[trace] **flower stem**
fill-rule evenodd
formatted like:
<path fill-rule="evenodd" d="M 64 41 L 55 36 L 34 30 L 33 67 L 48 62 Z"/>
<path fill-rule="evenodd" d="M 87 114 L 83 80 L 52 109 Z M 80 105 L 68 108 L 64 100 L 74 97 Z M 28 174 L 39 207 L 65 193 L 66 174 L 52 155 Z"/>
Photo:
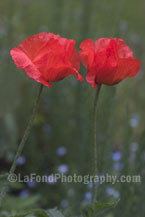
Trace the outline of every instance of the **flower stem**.
<path fill-rule="evenodd" d="M 98 166 L 97 159 L 98 161 L 97 154 L 97 137 L 96 130 L 97 132 L 96 123 L 97 111 L 97 107 L 99 96 L 100 91 L 101 87 L 101 85 L 98 86 L 100 87 L 98 87 L 96 92 L 94 101 L 93 116 L 93 175 L 96 176 L 98 171 Z M 97 193 L 96 184 L 97 183 L 93 182 L 93 191 L 92 202 L 95 202 L 96 201 Z"/>
<path fill-rule="evenodd" d="M 30 133 L 31 129 L 32 128 L 34 119 L 36 114 L 40 99 L 41 91 L 42 93 L 43 86 L 41 83 L 38 89 L 38 91 L 34 104 L 32 114 L 30 118 L 27 126 L 22 139 L 18 147 L 16 154 L 14 158 L 14 160 L 7 176 L 7 180 L 5 182 L 3 187 L 2 188 L 0 195 L 0 207 L 1 207 L 3 199 L 5 196 L 8 190 L 8 188 L 10 181 L 9 183 L 9 178 L 15 171 L 17 165 L 17 161 L 23 150 L 25 144 L 27 140 Z"/>

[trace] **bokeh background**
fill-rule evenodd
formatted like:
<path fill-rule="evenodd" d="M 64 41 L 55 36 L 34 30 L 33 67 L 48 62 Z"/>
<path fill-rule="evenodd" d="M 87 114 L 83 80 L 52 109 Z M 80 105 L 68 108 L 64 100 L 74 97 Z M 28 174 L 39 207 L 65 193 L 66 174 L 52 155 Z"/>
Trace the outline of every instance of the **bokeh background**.
<path fill-rule="evenodd" d="M 38 85 L 37 83 L 26 76 L 23 70 L 17 69 L 10 57 L 9 52 L 11 48 L 15 47 L 27 37 L 40 32 L 52 32 L 67 38 L 71 38 L 77 41 L 76 48 L 79 48 L 80 41 L 90 38 L 97 39 L 100 37 L 119 37 L 124 39 L 129 46 L 133 49 L 135 57 L 141 60 L 142 64 L 141 71 L 135 78 L 127 79 L 118 85 L 110 87 L 103 85 L 100 95 L 97 117 L 97 139 L 99 146 L 99 174 L 105 174 L 142 175 L 142 183 L 125 183 L 112 185 L 108 183 L 101 185 L 97 185 L 98 191 L 98 197 L 100 201 L 113 201 L 120 198 L 120 201 L 116 207 L 101 215 L 105 217 L 144 217 L 145 209 L 144 203 L 145 181 L 145 80 L 144 70 L 145 46 L 145 25 L 144 20 L 145 2 L 142 0 L 109 0 L 34 0 L 0 0 L 0 175 L 8 171 L 13 160 L 14 155 L 22 136 L 31 112 Z M 85 82 L 81 83 L 76 80 L 75 76 L 71 76 L 56 84 L 50 88 L 44 88 L 38 113 L 30 136 L 26 144 L 22 156 L 18 159 L 16 173 L 21 173 L 22 177 L 31 173 L 36 173 L 40 175 L 49 175 L 59 172 L 66 174 L 87 174 L 91 172 L 92 130 L 92 108 L 95 91 L 90 85 Z M 23 211 L 32 208 L 43 208 L 48 209 L 56 206 L 64 212 L 66 216 L 80 216 L 80 209 L 86 204 L 90 203 L 91 197 L 91 184 L 86 185 L 71 183 L 67 184 L 57 183 L 39 183 L 31 182 L 26 184 L 20 183 L 16 183 L 12 185 L 6 198 L 3 205 L 3 210 L 14 213 L 18 211 Z M 82 66 L 81 73 L 85 78 L 86 71 Z"/>

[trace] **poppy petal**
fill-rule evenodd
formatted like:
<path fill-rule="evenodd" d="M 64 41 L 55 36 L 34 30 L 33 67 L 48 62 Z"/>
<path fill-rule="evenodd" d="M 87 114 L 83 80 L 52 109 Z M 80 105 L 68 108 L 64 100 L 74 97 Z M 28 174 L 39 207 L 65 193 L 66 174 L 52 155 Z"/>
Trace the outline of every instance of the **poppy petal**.
<path fill-rule="evenodd" d="M 122 80 L 126 78 L 126 77 L 130 77 L 137 76 L 135 75 L 139 72 L 140 68 L 140 61 L 134 58 L 131 58 L 127 59 L 123 59 L 119 60 L 119 64 L 118 69 L 116 73 L 116 75 L 114 79 L 122 81 L 120 80 Z"/>
<path fill-rule="evenodd" d="M 23 69 L 29 65 L 33 63 L 31 61 L 26 54 L 18 48 L 13 48 L 10 52 L 11 56 L 14 61 L 16 65 L 19 69 Z"/>
<path fill-rule="evenodd" d="M 80 45 L 81 50 L 80 53 L 80 57 L 82 64 L 86 67 L 91 66 L 94 60 L 94 51 L 93 40 L 91 39 L 90 39 L 83 41 Z"/>
<path fill-rule="evenodd" d="M 133 57 L 133 52 L 132 51 L 126 44 L 122 39 L 116 38 L 111 40 L 114 40 L 116 43 L 117 51 L 119 58 L 128 58 Z"/>
<path fill-rule="evenodd" d="M 34 79 L 38 82 L 42 83 L 47 86 L 49 87 L 53 85 L 43 79 L 41 76 L 41 74 L 37 69 L 30 59 L 26 56 L 26 54 L 19 49 L 17 48 L 15 48 L 11 50 L 10 53 L 17 67 L 21 69 L 25 69 L 26 73 L 30 78 Z"/>

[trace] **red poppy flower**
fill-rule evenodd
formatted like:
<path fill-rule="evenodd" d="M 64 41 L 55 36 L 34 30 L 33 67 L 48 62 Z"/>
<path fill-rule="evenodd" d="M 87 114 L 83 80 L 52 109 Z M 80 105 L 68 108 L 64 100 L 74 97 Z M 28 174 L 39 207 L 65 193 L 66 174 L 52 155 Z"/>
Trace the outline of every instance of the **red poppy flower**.
<path fill-rule="evenodd" d="M 88 70 L 88 72 L 86 78 L 87 82 L 91 84 L 93 88 L 98 87 L 99 84 L 113 85 L 118 83 L 128 77 L 132 77 L 136 75 L 139 71 L 140 67 L 140 61 L 134 58 L 132 50 L 130 49 L 122 39 L 114 38 L 108 39 L 110 38 L 100 38 L 99 40 L 95 41 L 94 45 L 92 39 L 89 39 L 82 42 L 80 46 L 81 50 L 80 52 L 81 60 L 83 64 Z"/>
<path fill-rule="evenodd" d="M 32 36 L 24 40 L 17 48 L 13 48 L 10 52 L 11 56 L 15 63 L 17 67 L 21 69 L 25 69 L 26 74 L 31 78 L 49 87 L 53 85 L 49 82 L 55 82 L 61 80 L 66 77 L 70 75 L 75 74 L 78 80 L 82 81 L 83 79 L 81 75 L 78 72 L 80 65 L 79 57 L 74 47 L 75 43 L 75 40 L 69 40 L 61 37 L 52 33 L 41 33 Z"/>

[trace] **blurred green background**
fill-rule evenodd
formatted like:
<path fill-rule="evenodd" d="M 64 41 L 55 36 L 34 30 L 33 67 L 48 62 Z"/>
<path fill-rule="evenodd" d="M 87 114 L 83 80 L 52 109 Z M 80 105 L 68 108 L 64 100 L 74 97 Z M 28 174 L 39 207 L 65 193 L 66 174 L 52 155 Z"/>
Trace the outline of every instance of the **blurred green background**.
<path fill-rule="evenodd" d="M 135 78 L 127 79 L 118 85 L 110 87 L 104 85 L 101 91 L 100 96 L 97 117 L 97 139 L 99 146 L 99 174 L 103 174 L 107 173 L 121 175 L 141 175 L 142 179 L 142 183 L 125 183 L 112 185 L 108 183 L 102 185 L 98 185 L 98 198 L 102 201 L 110 201 L 120 199 L 120 201 L 116 207 L 99 216 L 110 217 L 144 217 L 145 209 L 144 203 L 145 181 L 145 87 L 144 63 L 145 51 L 145 25 L 144 20 L 145 2 L 142 0 L 109 0 L 26 0 L 0 0 L 0 121 L 0 175 L 8 171 L 13 160 L 14 155 L 22 136 L 31 112 L 38 85 L 35 81 L 28 78 L 22 70 L 17 69 L 10 57 L 9 52 L 11 48 L 15 47 L 27 37 L 40 32 L 51 32 L 59 34 L 63 37 L 75 39 L 77 41 L 76 48 L 79 48 L 80 41 L 90 38 L 97 39 L 100 37 L 119 37 L 124 39 L 134 52 L 135 57 L 141 60 L 142 64 L 141 71 Z M 81 83 L 76 80 L 75 76 L 71 76 L 60 82 L 56 83 L 50 88 L 44 88 L 39 108 L 33 129 L 24 149 L 22 156 L 19 158 L 16 173 L 21 173 L 22 177 L 31 173 L 36 173 L 40 175 L 50 175 L 59 172 L 67 174 L 87 174 L 91 172 L 92 130 L 92 108 L 95 91 L 90 85 L 85 82 Z M 15 183 L 10 188 L 9 193 L 4 202 L 3 209 L 13 213 L 26 210 L 30 208 L 51 208 L 56 206 L 63 210 L 66 216 L 75 215 L 80 216 L 80 209 L 86 204 L 90 203 L 91 195 L 91 185 L 86 185 L 71 183 L 67 184 L 57 183 L 39 183 L 31 182 L 26 184 Z M 82 66 L 81 73 L 85 78 L 86 71 Z"/>

